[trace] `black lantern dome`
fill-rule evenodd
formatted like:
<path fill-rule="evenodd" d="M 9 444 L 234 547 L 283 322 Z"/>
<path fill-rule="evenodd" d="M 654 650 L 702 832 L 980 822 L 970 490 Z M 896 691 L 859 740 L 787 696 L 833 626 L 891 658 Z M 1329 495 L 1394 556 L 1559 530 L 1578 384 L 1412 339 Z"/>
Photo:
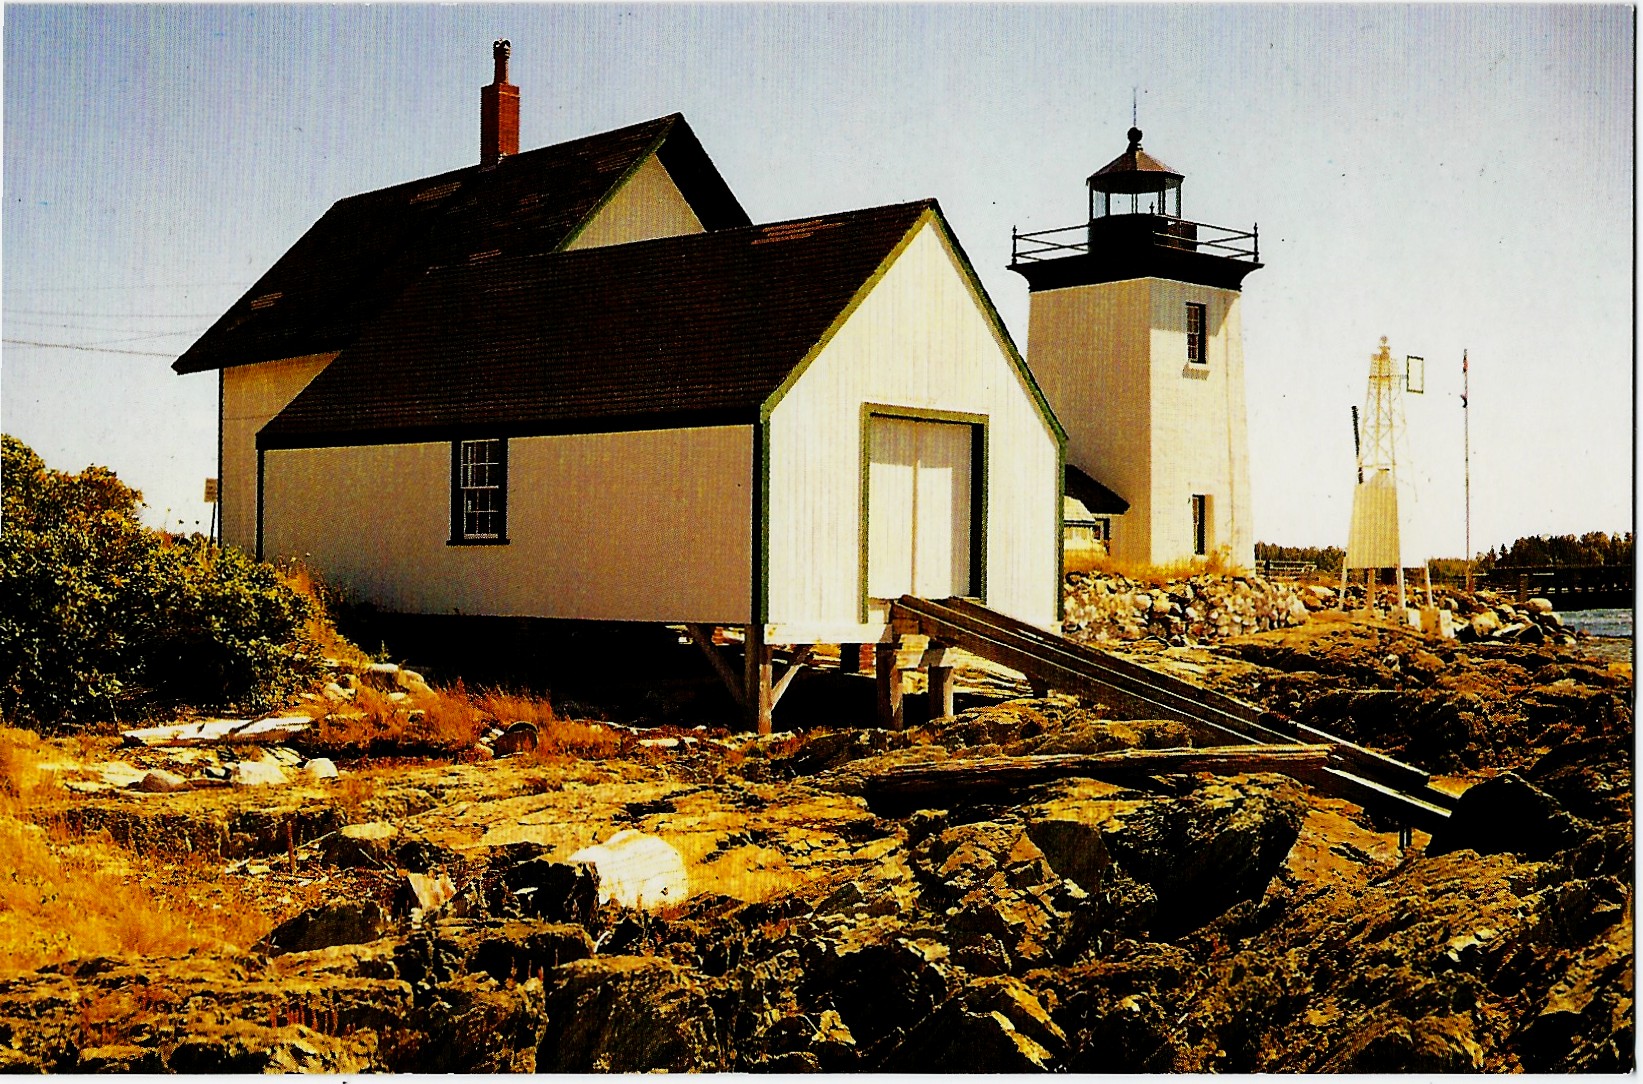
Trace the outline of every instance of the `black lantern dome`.
<path fill-rule="evenodd" d="M 1181 218 L 1181 189 L 1184 176 L 1141 149 L 1142 131 L 1135 126 L 1127 131 L 1129 143 L 1125 151 L 1088 178 L 1091 219 L 1119 213 L 1146 213 Z"/>

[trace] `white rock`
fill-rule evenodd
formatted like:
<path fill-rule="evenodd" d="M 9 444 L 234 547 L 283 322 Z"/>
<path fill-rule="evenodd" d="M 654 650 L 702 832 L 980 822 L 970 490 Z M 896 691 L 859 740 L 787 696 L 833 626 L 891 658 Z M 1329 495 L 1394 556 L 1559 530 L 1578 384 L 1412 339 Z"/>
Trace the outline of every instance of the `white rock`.
<path fill-rule="evenodd" d="M 442 873 L 436 876 L 413 873 L 407 873 L 401 891 L 414 908 L 413 918 L 425 916 L 437 910 L 454 897 L 456 890 L 448 875 Z"/>
<path fill-rule="evenodd" d="M 168 793 L 188 789 L 188 781 L 178 774 L 163 770 L 157 769 L 149 772 L 133 785 L 135 789 L 149 793 Z"/>
<path fill-rule="evenodd" d="M 303 773 L 311 781 L 316 782 L 339 778 L 339 772 L 333 761 L 328 758 L 316 758 L 308 761 L 303 767 Z"/>
<path fill-rule="evenodd" d="M 589 863 L 599 872 L 601 903 L 615 900 L 619 905 L 650 910 L 656 910 L 683 902 L 689 895 L 689 882 L 684 860 L 675 848 L 660 838 L 632 829 L 618 832 L 603 843 L 584 848 L 569 856 L 569 861 Z"/>
<path fill-rule="evenodd" d="M 240 786 L 283 785 L 289 782 L 285 772 L 276 762 L 260 761 L 239 761 L 233 767 L 231 777 L 233 783 Z"/>
<path fill-rule="evenodd" d="M 1470 623 L 1473 633 L 1480 637 L 1486 637 L 1500 628 L 1500 620 L 1493 611 L 1485 610 L 1472 618 Z"/>
<path fill-rule="evenodd" d="M 1551 601 L 1543 597 L 1535 597 L 1527 600 L 1526 606 L 1529 611 L 1538 614 L 1544 614 L 1551 613 L 1554 608 Z"/>
<path fill-rule="evenodd" d="M 420 673 L 411 670 L 399 669 L 395 675 L 395 680 L 400 688 L 411 694 L 426 694 L 432 691 L 425 679 Z"/>

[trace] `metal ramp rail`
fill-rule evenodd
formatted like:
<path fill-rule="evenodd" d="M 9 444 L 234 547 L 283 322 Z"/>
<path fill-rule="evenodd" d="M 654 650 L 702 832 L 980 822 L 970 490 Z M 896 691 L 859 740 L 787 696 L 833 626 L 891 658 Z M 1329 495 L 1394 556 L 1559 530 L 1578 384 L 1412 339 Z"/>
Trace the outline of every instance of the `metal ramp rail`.
<path fill-rule="evenodd" d="M 1169 718 L 1186 724 L 1201 745 L 1324 743 L 1332 748 L 1328 764 L 1307 779 L 1320 790 L 1396 819 L 1399 824 L 1430 831 L 1447 821 L 1457 799 L 1433 787 L 1426 771 L 1315 728 L 1300 724 L 1237 699 L 1039 629 L 962 598 L 932 600 L 906 595 L 891 604 L 890 629 L 895 634 L 925 635 L 934 643 L 955 647 L 1019 671 L 1043 685 L 1096 698 L 1135 718 Z"/>

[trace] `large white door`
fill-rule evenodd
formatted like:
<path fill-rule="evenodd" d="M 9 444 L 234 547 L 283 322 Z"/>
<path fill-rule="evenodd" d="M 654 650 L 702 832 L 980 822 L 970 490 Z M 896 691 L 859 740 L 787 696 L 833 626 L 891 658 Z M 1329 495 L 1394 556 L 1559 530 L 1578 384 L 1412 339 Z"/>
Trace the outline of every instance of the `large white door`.
<path fill-rule="evenodd" d="M 875 599 L 892 599 L 908 593 L 930 598 L 972 594 L 971 544 L 972 532 L 972 463 L 975 428 L 971 424 L 923 421 L 873 416 L 871 422 L 868 480 L 868 597 Z"/>

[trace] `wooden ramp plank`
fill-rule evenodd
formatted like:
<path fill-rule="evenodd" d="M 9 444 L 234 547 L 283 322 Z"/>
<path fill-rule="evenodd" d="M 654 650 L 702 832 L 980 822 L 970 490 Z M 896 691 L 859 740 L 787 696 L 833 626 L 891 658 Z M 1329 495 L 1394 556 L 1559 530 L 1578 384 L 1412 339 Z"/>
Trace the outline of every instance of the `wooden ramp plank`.
<path fill-rule="evenodd" d="M 890 625 L 897 634 L 922 634 L 1022 672 L 1032 681 L 1099 698 L 1134 717 L 1170 718 L 1188 724 L 1197 740 L 1220 746 L 1328 748 L 1331 764 L 1313 766 L 1309 781 L 1360 804 L 1402 817 L 1405 823 L 1427 828 L 1447 817 L 1456 799 L 1433 788 L 1426 771 L 1323 731 L 1287 720 L 1247 703 L 1039 629 L 963 598 L 932 600 L 905 595 L 891 606 Z"/>

